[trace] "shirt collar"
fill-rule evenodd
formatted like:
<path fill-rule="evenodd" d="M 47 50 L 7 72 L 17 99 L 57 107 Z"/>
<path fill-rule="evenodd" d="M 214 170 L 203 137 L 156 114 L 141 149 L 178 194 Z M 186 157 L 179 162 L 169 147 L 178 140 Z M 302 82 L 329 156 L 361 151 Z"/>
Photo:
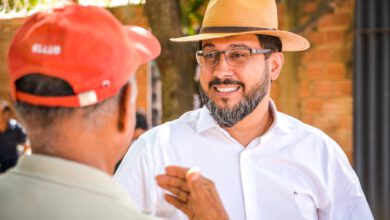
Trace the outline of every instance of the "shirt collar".
<path fill-rule="evenodd" d="M 289 133 L 290 131 L 288 123 L 284 117 L 280 117 L 280 113 L 278 112 L 275 104 L 273 100 L 271 99 L 270 98 L 269 107 L 269 108 L 273 117 L 273 122 L 269 128 L 266 133 L 277 130 L 282 132 L 285 133 Z"/>
<path fill-rule="evenodd" d="M 289 128 L 288 122 L 285 118 L 281 117 L 278 116 L 278 112 L 274 103 L 272 99 L 270 99 L 269 104 L 269 108 L 274 119 L 274 120 L 270 127 L 266 133 L 268 133 L 274 130 L 278 130 L 284 133 L 290 133 L 291 130 Z M 200 111 L 200 115 L 198 120 L 196 128 L 199 133 L 212 128 L 218 128 L 222 129 L 216 122 L 211 115 L 209 109 L 205 106 L 204 105 Z"/>
<path fill-rule="evenodd" d="M 200 111 L 200 115 L 196 126 L 197 132 L 201 133 L 202 132 L 209 129 L 217 127 L 219 127 L 219 126 L 213 118 L 209 110 L 206 106 L 203 106 Z"/>

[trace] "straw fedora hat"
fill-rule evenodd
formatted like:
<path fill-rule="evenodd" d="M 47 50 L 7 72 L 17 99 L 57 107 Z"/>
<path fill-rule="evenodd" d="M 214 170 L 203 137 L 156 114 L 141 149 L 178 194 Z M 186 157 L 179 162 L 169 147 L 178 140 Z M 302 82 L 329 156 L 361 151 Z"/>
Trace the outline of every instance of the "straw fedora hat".
<path fill-rule="evenodd" d="M 279 37 L 282 42 L 282 51 L 299 51 L 307 49 L 311 46 L 305 38 L 291 32 L 278 30 L 278 24 L 277 9 L 275 0 L 210 0 L 205 13 L 200 33 L 196 35 L 176 38 L 171 38 L 170 41 L 181 42 L 200 41 L 210 39 L 219 38 L 237 35 L 252 34 L 256 34 L 269 35 Z"/>

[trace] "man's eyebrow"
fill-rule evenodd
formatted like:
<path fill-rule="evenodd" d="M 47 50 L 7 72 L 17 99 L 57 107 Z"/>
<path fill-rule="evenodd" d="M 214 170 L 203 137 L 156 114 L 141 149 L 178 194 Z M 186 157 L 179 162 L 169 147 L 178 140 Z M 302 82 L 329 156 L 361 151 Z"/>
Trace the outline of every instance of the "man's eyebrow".
<path fill-rule="evenodd" d="M 242 43 L 243 44 L 233 44 L 229 45 L 229 48 L 249 48 L 247 45 Z M 207 43 L 203 45 L 202 44 L 202 49 L 207 48 L 205 47 L 214 48 L 215 46 L 215 45 L 211 43 Z"/>
<path fill-rule="evenodd" d="M 210 43 L 207 43 L 202 45 L 202 49 L 206 48 L 207 47 L 211 47 L 211 48 L 215 47 L 215 45 Z"/>
<path fill-rule="evenodd" d="M 250 48 L 245 44 L 232 44 L 228 47 L 233 48 L 238 48 L 236 47 L 243 48 Z"/>

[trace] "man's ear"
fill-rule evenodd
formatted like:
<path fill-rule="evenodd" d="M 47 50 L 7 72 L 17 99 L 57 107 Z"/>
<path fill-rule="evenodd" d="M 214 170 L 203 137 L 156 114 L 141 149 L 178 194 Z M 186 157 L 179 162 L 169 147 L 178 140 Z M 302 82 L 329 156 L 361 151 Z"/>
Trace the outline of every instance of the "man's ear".
<path fill-rule="evenodd" d="M 123 89 L 122 93 L 119 99 L 119 104 L 118 125 L 118 129 L 121 131 L 126 131 L 127 128 L 128 130 L 131 123 L 135 113 L 135 102 L 132 102 L 131 97 L 132 97 L 131 90 L 131 86 L 128 84 L 126 84 Z M 130 128 L 130 129 L 134 129 L 132 128 Z"/>
<path fill-rule="evenodd" d="M 282 67 L 284 63 L 284 58 L 283 53 L 279 52 L 275 52 L 277 53 L 272 53 L 270 57 L 269 56 L 270 73 L 271 81 L 273 81 L 277 79 L 278 78 L 281 71 Z"/>

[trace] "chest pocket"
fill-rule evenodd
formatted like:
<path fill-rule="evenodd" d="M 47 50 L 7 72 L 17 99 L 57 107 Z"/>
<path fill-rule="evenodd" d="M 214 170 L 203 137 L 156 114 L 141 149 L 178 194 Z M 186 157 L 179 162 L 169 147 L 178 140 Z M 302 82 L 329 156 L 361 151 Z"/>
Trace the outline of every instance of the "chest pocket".
<path fill-rule="evenodd" d="M 302 218 L 302 220 L 317 220 L 318 218 L 317 213 L 317 209 L 315 206 L 315 204 L 312 198 L 309 194 L 303 193 L 298 192 L 294 191 L 293 196 L 298 208 Z"/>

